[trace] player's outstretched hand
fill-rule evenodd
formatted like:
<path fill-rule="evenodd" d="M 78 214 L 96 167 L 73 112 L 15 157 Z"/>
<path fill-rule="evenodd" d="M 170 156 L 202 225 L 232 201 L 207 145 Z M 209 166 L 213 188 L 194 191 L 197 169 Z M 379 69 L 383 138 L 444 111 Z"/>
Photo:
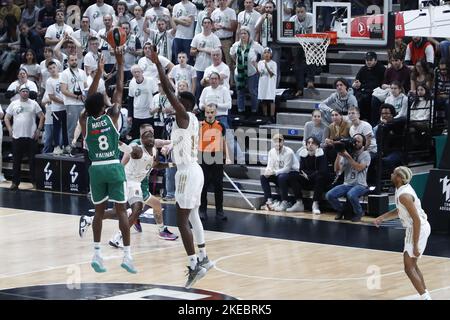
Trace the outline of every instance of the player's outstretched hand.
<path fill-rule="evenodd" d="M 102 73 L 104 72 L 105 59 L 104 58 L 103 54 L 100 54 L 98 61 L 98 71 Z"/>
<path fill-rule="evenodd" d="M 123 57 L 124 51 L 124 46 L 119 46 L 121 47 L 117 47 L 113 50 L 116 52 L 114 52 L 117 64 L 119 65 L 123 65 L 124 63 Z"/>
<path fill-rule="evenodd" d="M 159 63 L 159 60 L 156 46 L 154 45 L 151 46 L 150 55 L 150 60 L 154 63 L 156 64 Z"/>

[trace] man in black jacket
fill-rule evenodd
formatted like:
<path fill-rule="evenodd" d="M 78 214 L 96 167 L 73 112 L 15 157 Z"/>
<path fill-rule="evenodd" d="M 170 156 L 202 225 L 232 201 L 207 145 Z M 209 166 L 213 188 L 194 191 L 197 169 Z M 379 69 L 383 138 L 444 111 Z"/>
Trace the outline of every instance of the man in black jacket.
<path fill-rule="evenodd" d="M 303 202 L 302 189 L 310 190 L 314 190 L 312 212 L 315 214 L 320 214 L 319 202 L 328 183 L 327 161 L 323 149 L 320 148 L 320 141 L 311 135 L 306 141 L 306 148 L 301 148 L 298 153 L 300 160 L 300 168 L 298 172 L 290 176 L 288 183 L 293 190 L 296 201 L 294 205 L 286 210 L 288 212 L 299 212 L 304 211 L 304 206 Z"/>
<path fill-rule="evenodd" d="M 365 120 L 370 123 L 372 123 L 370 108 L 371 107 L 372 93 L 374 89 L 381 86 L 383 82 L 386 68 L 382 63 L 377 60 L 377 56 L 375 52 L 366 52 L 366 64 L 359 71 L 356 76 L 352 86 L 355 91 L 355 95 L 358 101 L 358 105 L 360 109 L 361 113 L 361 119 Z"/>
<path fill-rule="evenodd" d="M 389 176 L 397 166 L 402 166 L 404 157 L 403 148 L 404 142 L 403 137 L 405 133 L 405 120 L 401 118 L 395 119 L 396 113 L 394 106 L 390 104 L 382 104 L 380 107 L 381 119 L 378 125 L 373 129 L 382 158 L 382 170 L 383 176 Z"/>

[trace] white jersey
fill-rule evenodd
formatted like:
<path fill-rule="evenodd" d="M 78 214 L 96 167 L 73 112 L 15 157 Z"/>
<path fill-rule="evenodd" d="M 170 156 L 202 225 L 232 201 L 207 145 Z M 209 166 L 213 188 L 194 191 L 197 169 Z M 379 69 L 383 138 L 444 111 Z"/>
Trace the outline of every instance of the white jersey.
<path fill-rule="evenodd" d="M 141 148 L 143 152 L 141 159 L 134 159 L 130 157 L 129 161 L 125 166 L 125 172 L 127 181 L 131 181 L 139 183 L 148 175 L 152 167 L 154 162 L 154 158 L 156 154 L 156 148 L 153 147 L 152 151 L 153 155 L 149 154 L 146 149 L 143 145 L 137 145 L 135 142 L 129 145 L 132 146 L 137 146 Z"/>
<path fill-rule="evenodd" d="M 422 225 L 426 224 L 427 220 L 427 216 L 421 206 L 421 202 L 416 193 L 410 184 L 406 184 L 397 189 L 395 193 L 395 200 L 396 206 L 398 210 L 398 214 L 403 226 L 407 228 L 413 228 L 413 221 L 407 209 L 400 203 L 399 198 L 401 194 L 407 194 L 411 195 L 414 199 L 414 205 L 416 209 L 420 219 Z"/>
<path fill-rule="evenodd" d="M 174 162 L 177 166 L 182 165 L 188 165 L 193 163 L 197 163 L 198 144 L 199 136 L 199 124 L 197 119 L 193 113 L 187 112 L 189 116 L 189 123 L 186 129 L 179 128 L 175 120 L 174 122 L 172 131 L 171 138 L 173 145 L 173 156 Z"/>

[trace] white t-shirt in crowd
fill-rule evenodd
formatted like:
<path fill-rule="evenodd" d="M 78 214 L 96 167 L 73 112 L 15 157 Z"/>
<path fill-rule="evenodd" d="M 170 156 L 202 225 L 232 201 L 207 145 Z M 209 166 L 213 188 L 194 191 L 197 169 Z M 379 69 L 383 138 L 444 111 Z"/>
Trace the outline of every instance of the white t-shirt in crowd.
<path fill-rule="evenodd" d="M 157 8 L 154 7 L 147 9 L 145 13 L 145 17 L 148 17 L 147 21 L 148 21 L 150 30 L 151 29 L 156 29 L 157 27 L 157 19 L 160 17 L 166 16 L 170 16 L 170 11 L 166 8 L 161 6 Z"/>
<path fill-rule="evenodd" d="M 159 76 L 156 65 L 149 59 L 148 58 L 144 56 L 144 57 L 140 58 L 138 62 L 138 65 L 142 68 L 144 75 L 144 77 L 148 77 L 159 80 Z M 164 69 L 166 69 L 169 64 L 171 63 L 168 59 L 164 57 L 159 55 L 159 60 Z"/>
<path fill-rule="evenodd" d="M 83 50 L 88 50 L 88 41 L 90 37 L 97 37 L 97 33 L 95 30 L 91 29 L 88 29 L 90 30 L 86 32 L 80 29 L 79 29 L 72 34 L 72 37 L 79 41 L 81 45 Z"/>
<path fill-rule="evenodd" d="M 71 68 L 67 68 L 61 73 L 60 80 L 62 84 L 67 84 L 69 92 L 75 93 L 73 92 L 79 90 L 84 93 L 85 89 L 85 85 L 87 78 L 85 71 L 81 69 L 76 70 L 71 72 Z M 67 96 L 63 94 L 64 100 L 64 105 L 84 105 L 83 101 L 75 99 L 75 98 Z"/>
<path fill-rule="evenodd" d="M 230 93 L 229 89 L 219 85 L 218 87 L 214 89 L 210 86 L 204 88 L 201 94 L 199 101 L 199 107 L 202 111 L 209 103 L 215 103 L 217 106 L 217 116 L 227 115 L 229 110 L 232 106 L 232 102 Z"/>
<path fill-rule="evenodd" d="M 64 99 L 62 92 L 61 94 L 60 81 L 60 75 L 59 73 L 57 78 L 53 78 L 51 77 L 47 80 L 45 89 L 47 95 L 52 94 L 53 94 L 58 98 L 62 100 Z M 52 100 L 51 101 L 50 105 L 53 112 L 54 111 L 63 111 L 67 108 L 63 105 L 65 104 L 58 103 Z"/>
<path fill-rule="evenodd" d="M 73 32 L 73 28 L 70 26 L 66 24 L 60 26 L 55 23 L 49 26 L 46 31 L 44 38 L 54 40 L 59 40 L 63 37 L 65 32 L 69 34 L 70 36 Z M 51 46 L 54 47 L 55 45 Z"/>
<path fill-rule="evenodd" d="M 219 38 L 215 34 L 211 33 L 210 35 L 206 36 L 202 33 L 195 35 L 191 43 L 191 48 L 208 48 L 212 49 L 221 47 L 221 43 Z M 204 71 L 208 66 L 212 64 L 212 59 L 210 54 L 202 51 L 198 53 L 196 57 L 194 66 L 197 71 Z"/>
<path fill-rule="evenodd" d="M 139 21 L 135 18 L 133 18 L 130 22 L 130 26 L 131 30 L 139 39 L 141 43 L 141 45 L 143 45 L 147 39 L 147 36 L 143 29 L 144 29 L 144 24 L 145 18 L 142 17 Z"/>
<path fill-rule="evenodd" d="M 29 99 L 24 102 L 19 99 L 14 101 L 10 103 L 6 111 L 13 119 L 12 132 L 13 130 L 12 136 L 14 139 L 23 138 L 32 138 L 37 129 L 36 120 L 37 115 L 42 112 L 42 110 L 38 103 L 34 100 Z"/>
<path fill-rule="evenodd" d="M 26 85 L 29 89 L 31 93 L 31 91 L 38 93 L 38 89 L 36 84 L 34 81 L 28 80 L 27 79 Z M 7 89 L 7 91 L 12 91 L 18 89 L 18 86 L 20 86 L 19 81 L 17 80 L 12 83 L 11 83 Z M 18 90 L 17 92 L 10 100 L 11 102 L 19 99 L 20 97 Z"/>
<path fill-rule="evenodd" d="M 106 89 L 104 80 L 101 78 L 100 77 L 99 82 L 97 89 L 97 92 L 102 93 L 102 94 L 106 92 Z M 94 79 L 90 74 L 87 78 L 87 86 L 86 90 L 88 90 L 92 84 Z"/>
<path fill-rule="evenodd" d="M 220 24 L 224 27 L 229 28 L 231 28 L 231 22 L 233 21 L 237 21 L 237 17 L 236 12 L 232 9 L 227 7 L 224 11 L 219 8 L 217 8 L 212 12 L 211 17 L 214 23 L 219 24 Z M 216 36 L 217 36 L 221 39 L 233 37 L 233 32 L 227 30 L 222 29 L 215 31 Z"/>
<path fill-rule="evenodd" d="M 89 17 L 90 21 L 90 27 L 96 31 L 98 32 L 101 28 L 104 28 L 103 20 L 103 16 L 107 14 L 110 14 L 113 18 L 114 20 L 115 16 L 115 12 L 113 7 L 105 3 L 102 6 L 98 6 L 96 2 L 95 4 L 89 6 L 86 10 L 83 15 Z"/>
<path fill-rule="evenodd" d="M 173 18 L 190 17 L 192 18 L 192 23 L 187 27 L 180 24 L 177 27 L 175 38 L 186 39 L 192 39 L 194 35 L 194 24 L 195 18 L 197 14 L 197 8 L 192 2 L 188 1 L 187 3 L 180 2 L 176 4 L 173 8 Z"/>
<path fill-rule="evenodd" d="M 138 60 L 138 56 L 135 55 L 131 53 L 134 49 L 134 52 L 142 48 L 142 46 L 137 36 L 133 34 L 130 34 L 125 44 L 124 65 L 124 71 L 130 71 L 131 67 L 135 64 L 136 64 Z"/>
<path fill-rule="evenodd" d="M 46 60 L 43 60 L 40 64 L 41 74 L 42 78 L 41 79 L 41 88 L 45 88 L 47 79 L 50 77 L 46 64 Z M 52 58 L 52 62 L 53 60 L 56 64 L 59 72 L 62 72 L 63 70 L 61 62 L 57 59 L 56 58 Z"/>
<path fill-rule="evenodd" d="M 305 19 L 303 21 L 299 21 L 297 15 L 293 15 L 290 19 L 289 21 L 294 22 L 294 34 L 302 34 L 309 33 L 311 28 L 313 27 L 313 15 L 307 11 Z"/>
<path fill-rule="evenodd" d="M 160 32 L 157 30 L 150 30 L 149 38 L 148 41 L 149 41 L 157 47 L 158 54 L 165 57 L 170 60 L 172 60 L 172 46 L 174 37 L 172 33 L 172 29 L 171 29 L 164 32 Z"/>
<path fill-rule="evenodd" d="M 250 30 L 251 39 L 255 41 L 255 26 L 261 15 L 260 13 L 255 10 L 252 10 L 252 12 L 243 11 L 238 14 L 238 16 L 237 20 L 241 27 L 244 26 L 248 27 Z"/>
<path fill-rule="evenodd" d="M 223 62 L 216 66 L 212 65 L 211 65 L 205 69 L 203 79 L 208 78 L 209 78 L 212 72 L 217 72 L 220 76 L 224 75 L 227 76 L 223 78 L 223 83 L 222 85 L 228 89 L 230 89 L 230 69 L 228 65 Z"/>
<path fill-rule="evenodd" d="M 192 84 L 196 80 L 194 80 L 197 76 L 194 67 L 190 65 L 186 65 L 185 67 L 181 67 L 180 65 L 175 65 L 169 73 L 168 76 L 170 79 L 174 79 L 175 84 L 177 87 L 178 82 L 182 80 L 183 80 L 187 81 L 189 90 L 191 90 L 192 86 Z"/>
<path fill-rule="evenodd" d="M 259 79 L 258 88 L 258 100 L 269 100 L 274 101 L 276 93 L 277 71 L 277 64 L 272 60 L 268 62 L 266 68 L 265 61 L 266 60 L 262 60 L 258 62 Z M 271 77 L 267 69 L 269 69 L 273 74 Z"/>
<path fill-rule="evenodd" d="M 157 82 L 153 79 L 148 77 L 144 77 L 144 79 L 141 83 L 137 83 L 136 79 L 134 78 L 130 81 L 129 88 L 129 96 L 134 98 L 133 103 L 133 118 L 140 119 L 145 119 L 150 118 L 150 109 L 153 105 L 153 96 L 158 90 Z"/>
<path fill-rule="evenodd" d="M 98 63 L 98 55 L 93 53 L 94 52 L 89 51 L 84 57 L 84 67 L 88 67 L 92 70 L 93 69 L 97 69 Z"/>
<path fill-rule="evenodd" d="M 361 134 L 365 136 L 365 137 L 370 136 L 371 136 L 371 142 L 368 148 L 366 149 L 371 153 L 376 153 L 377 151 L 377 147 L 376 138 L 373 133 L 373 128 L 368 122 L 361 120 L 358 126 L 356 126 L 352 124 L 349 131 L 350 137 L 352 137 L 356 134 Z"/>

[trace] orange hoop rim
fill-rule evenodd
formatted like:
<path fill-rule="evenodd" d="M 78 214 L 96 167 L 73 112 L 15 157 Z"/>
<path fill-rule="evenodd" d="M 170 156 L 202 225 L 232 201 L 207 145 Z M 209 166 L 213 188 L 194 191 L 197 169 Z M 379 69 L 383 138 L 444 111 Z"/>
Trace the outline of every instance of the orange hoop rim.
<path fill-rule="evenodd" d="M 326 39 L 326 38 L 330 39 L 330 44 L 334 45 L 337 44 L 337 32 L 335 31 L 329 31 L 321 33 L 316 33 L 296 34 L 295 37 L 300 38 L 305 38 L 322 39 Z"/>

